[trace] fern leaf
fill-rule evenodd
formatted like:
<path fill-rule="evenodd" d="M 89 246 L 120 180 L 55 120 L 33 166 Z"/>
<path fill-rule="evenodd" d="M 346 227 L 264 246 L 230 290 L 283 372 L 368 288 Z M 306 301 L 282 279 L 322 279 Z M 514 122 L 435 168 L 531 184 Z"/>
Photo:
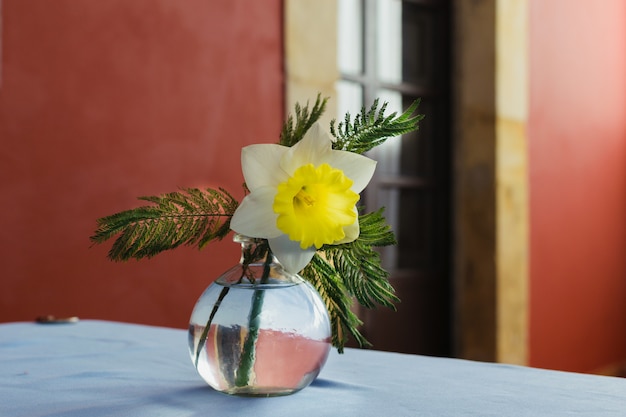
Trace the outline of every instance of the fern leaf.
<path fill-rule="evenodd" d="M 381 305 L 395 310 L 394 304 L 400 301 L 388 280 L 389 273 L 382 268 L 379 256 L 372 247 L 391 245 L 396 243 L 395 236 L 382 215 L 383 209 L 359 216 L 360 236 L 353 242 L 340 245 L 327 245 L 322 248 L 324 258 L 317 253 L 312 260 L 300 274 L 314 286 L 324 301 L 331 317 L 333 344 L 341 354 L 348 339 L 351 335 L 361 347 L 371 345 L 357 329 L 362 323 L 351 310 L 352 296 L 364 307 L 371 308 Z"/>
<path fill-rule="evenodd" d="M 98 228 L 90 239 L 99 244 L 117 236 L 108 254 L 110 260 L 121 261 L 151 257 L 161 252 L 185 245 L 201 248 L 211 241 L 221 239 L 229 233 L 230 219 L 239 203 L 228 192 L 221 188 L 217 190 L 211 189 L 202 190 L 195 188 L 189 188 L 158 196 L 143 197 L 139 199 L 153 204 L 123 211 L 97 220 Z"/>
<path fill-rule="evenodd" d="M 400 301 L 388 279 L 389 273 L 381 266 L 380 257 L 373 247 L 391 245 L 396 243 L 395 236 L 382 215 L 383 208 L 373 213 L 361 215 L 359 219 L 361 231 L 358 239 L 348 244 L 324 247 L 326 255 L 332 262 L 338 273 L 342 278 L 346 288 L 357 300 L 363 307 L 372 308 L 381 305 L 395 310 L 395 303 Z"/>
<path fill-rule="evenodd" d="M 360 346 L 369 346 L 369 343 L 357 329 L 362 323 L 354 313 L 350 309 L 352 302 L 350 297 L 343 286 L 341 278 L 333 266 L 316 253 L 312 260 L 300 274 L 304 278 L 310 282 L 318 292 L 324 301 L 330 316 L 332 332 L 332 345 L 337 348 L 339 353 L 343 353 L 344 346 L 350 335 L 355 339 Z"/>
<path fill-rule="evenodd" d="M 279 144 L 285 146 L 291 147 L 302 139 L 304 135 L 315 122 L 319 120 L 325 109 L 328 99 L 327 97 L 322 99 L 320 94 L 318 94 L 315 103 L 309 111 L 309 103 L 306 104 L 305 107 L 301 107 L 299 103 L 296 103 L 295 108 L 295 122 L 293 116 L 289 116 L 283 126 L 280 138 Z"/>
<path fill-rule="evenodd" d="M 351 121 L 350 113 L 346 113 L 344 120 L 336 124 L 335 120 L 331 121 L 330 129 L 331 133 L 336 139 L 333 145 L 334 149 L 353 152 L 361 154 L 385 142 L 388 138 L 398 136 L 418 129 L 419 122 L 423 119 L 424 115 L 413 115 L 419 104 L 419 100 L 414 101 L 406 111 L 399 116 L 395 112 L 385 117 L 386 102 L 378 109 L 378 99 L 376 99 L 368 111 L 363 107 L 360 113 Z"/>

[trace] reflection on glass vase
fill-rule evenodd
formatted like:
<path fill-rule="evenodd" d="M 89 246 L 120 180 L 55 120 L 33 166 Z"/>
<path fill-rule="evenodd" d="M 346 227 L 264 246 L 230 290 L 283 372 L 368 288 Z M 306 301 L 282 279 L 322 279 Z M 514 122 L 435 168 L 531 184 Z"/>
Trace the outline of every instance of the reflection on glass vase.
<path fill-rule="evenodd" d="M 331 333 L 330 320 L 323 301 L 315 289 L 298 275 L 288 273 L 272 254 L 266 240 L 248 238 L 237 234 L 234 240 L 242 245 L 242 254 L 240 263 L 226 272 L 207 288 L 197 302 L 191 316 L 189 330 L 189 347 L 191 358 L 198 372 L 209 385 L 218 391 L 234 395 L 253 396 L 273 396 L 290 394 L 305 388 L 316 378 L 327 359 L 331 344 Z"/>

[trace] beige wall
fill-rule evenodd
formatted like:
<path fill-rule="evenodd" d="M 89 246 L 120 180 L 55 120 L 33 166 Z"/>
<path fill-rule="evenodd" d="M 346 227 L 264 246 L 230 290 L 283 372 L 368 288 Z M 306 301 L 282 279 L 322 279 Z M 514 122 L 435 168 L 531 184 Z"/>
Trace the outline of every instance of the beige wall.
<path fill-rule="evenodd" d="M 527 121 L 527 27 L 528 5 L 526 0 L 484 0 L 475 2 L 456 1 L 455 74 L 454 78 L 456 111 L 455 146 L 455 238 L 457 351 L 459 356 L 473 359 L 523 364 L 527 363 L 528 333 L 528 223 L 526 125 Z"/>
<path fill-rule="evenodd" d="M 285 62 L 286 108 L 287 112 L 292 112 L 296 103 L 304 104 L 308 101 L 314 102 L 319 92 L 322 97 L 329 97 L 326 112 L 321 120 L 324 127 L 328 129 L 330 121 L 337 117 L 337 103 L 335 89 L 335 83 L 339 77 L 337 65 L 337 5 L 335 0 L 285 0 Z"/>

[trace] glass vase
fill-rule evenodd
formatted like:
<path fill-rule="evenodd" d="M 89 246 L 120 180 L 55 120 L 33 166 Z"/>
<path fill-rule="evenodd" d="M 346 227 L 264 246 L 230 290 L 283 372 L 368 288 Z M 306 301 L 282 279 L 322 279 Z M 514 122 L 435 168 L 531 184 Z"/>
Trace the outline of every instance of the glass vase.
<path fill-rule="evenodd" d="M 298 275 L 288 273 L 272 254 L 266 240 L 248 238 L 237 234 L 234 240 L 242 245 L 242 254 L 240 263 L 217 278 L 201 295 L 192 312 L 189 329 L 189 348 L 192 361 L 199 374 L 214 389 L 227 394 L 247 396 L 274 396 L 291 394 L 305 388 L 316 378 L 326 361 L 331 345 L 331 331 L 329 315 L 321 298 L 315 289 Z"/>

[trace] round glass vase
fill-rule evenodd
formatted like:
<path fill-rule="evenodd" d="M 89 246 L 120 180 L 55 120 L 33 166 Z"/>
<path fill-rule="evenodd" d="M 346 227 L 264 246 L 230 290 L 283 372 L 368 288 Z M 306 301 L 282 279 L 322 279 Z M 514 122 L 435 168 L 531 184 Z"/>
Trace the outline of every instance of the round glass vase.
<path fill-rule="evenodd" d="M 298 275 L 288 273 L 271 253 L 267 241 L 236 235 L 234 240 L 242 245 L 242 254 L 240 263 L 217 278 L 201 295 L 192 312 L 189 329 L 189 349 L 192 361 L 200 376 L 214 389 L 227 394 L 247 396 L 276 396 L 294 393 L 306 387 L 316 378 L 327 359 L 331 345 L 331 331 L 329 315 L 321 298 L 315 289 Z"/>

